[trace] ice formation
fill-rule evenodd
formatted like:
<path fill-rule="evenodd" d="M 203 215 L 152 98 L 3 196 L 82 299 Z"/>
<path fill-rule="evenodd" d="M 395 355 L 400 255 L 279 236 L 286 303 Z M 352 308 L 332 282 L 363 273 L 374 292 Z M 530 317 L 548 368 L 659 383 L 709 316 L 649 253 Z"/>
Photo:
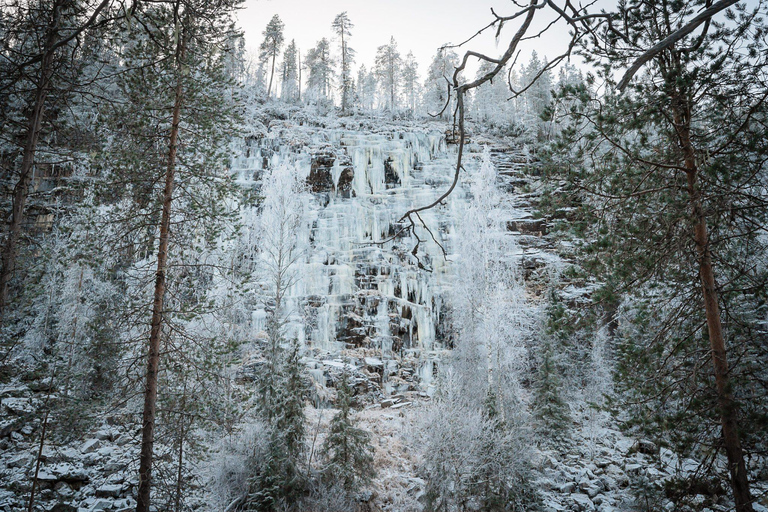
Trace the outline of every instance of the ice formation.
<path fill-rule="evenodd" d="M 447 258 L 425 229 L 419 227 L 416 232 L 422 240 L 417 257 L 411 254 L 417 238 L 396 235 L 404 225 L 398 219 L 410 208 L 431 203 L 447 188 L 453 178 L 456 148 L 446 145 L 444 134 L 437 130 L 406 131 L 394 129 L 378 133 L 294 126 L 270 132 L 267 137 L 249 140 L 233 162 L 241 186 L 259 189 L 262 175 L 270 169 L 289 163 L 307 180 L 306 206 L 301 227 L 295 231 L 303 256 L 295 265 L 295 278 L 286 295 L 287 335 L 298 339 L 308 347 L 335 352 L 344 346 L 371 348 L 386 359 L 410 351 L 424 358 L 421 377 L 423 384 L 431 381 L 433 364 L 428 353 L 445 348 L 440 328 L 447 290 L 451 283 L 451 252 L 457 217 L 467 199 L 467 192 L 462 186 L 439 207 L 422 213 L 423 219 L 448 254 Z M 262 308 L 252 314 L 254 335 L 264 328 L 266 313 Z M 471 156 L 466 163 L 470 169 L 477 164 Z"/>

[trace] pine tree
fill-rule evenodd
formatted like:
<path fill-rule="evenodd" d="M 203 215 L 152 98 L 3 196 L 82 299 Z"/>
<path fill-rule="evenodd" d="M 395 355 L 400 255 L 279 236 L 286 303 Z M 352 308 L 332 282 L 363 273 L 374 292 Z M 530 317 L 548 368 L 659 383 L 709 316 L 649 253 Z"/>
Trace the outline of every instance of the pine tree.
<path fill-rule="evenodd" d="M 322 38 L 315 47 L 307 52 L 304 62 L 304 66 L 308 69 L 309 73 L 307 81 L 307 88 L 309 98 L 322 103 L 331 101 L 332 85 L 335 64 L 331 56 L 330 49 L 330 43 L 326 38 Z"/>
<path fill-rule="evenodd" d="M 298 50 L 293 39 L 284 52 L 283 57 L 283 68 L 281 88 L 281 100 L 288 102 L 298 101 L 298 65 L 297 61 L 298 55 Z"/>
<path fill-rule="evenodd" d="M 375 104 L 377 87 L 376 78 L 373 72 L 369 72 L 364 65 L 361 65 L 358 72 L 356 92 L 360 106 L 363 110 L 372 110 Z"/>
<path fill-rule="evenodd" d="M 755 120 L 766 114 L 763 74 L 767 65 L 764 40 L 753 36 L 766 30 L 757 10 L 739 6 L 728 12 L 729 24 L 715 23 L 662 47 L 648 62 L 646 75 L 636 78 L 623 94 L 612 88 L 596 103 L 587 87 L 570 88 L 570 99 L 585 102 L 571 108 L 573 123 L 565 128 L 552 164 L 568 172 L 560 175 L 576 209 L 572 224 L 583 229 L 585 267 L 603 280 L 604 286 L 591 297 L 616 335 L 617 383 L 622 396 L 614 406 L 632 411 L 631 426 L 647 435 L 657 435 L 685 454 L 692 454 L 704 443 L 721 446 L 726 456 L 737 511 L 752 510 L 744 452 L 762 446 L 763 426 L 768 403 L 748 391 L 766 381 L 755 329 L 765 296 L 765 266 L 757 262 L 767 251 L 752 227 L 765 223 L 765 170 L 755 163 L 766 157 L 765 126 Z M 599 60 L 601 77 L 611 82 L 612 65 L 627 66 L 636 58 L 636 48 L 650 48 L 673 30 L 663 20 L 690 19 L 705 2 L 660 5 L 649 1 L 621 7 L 630 31 L 628 38 L 603 47 L 586 46 L 590 58 Z M 616 327 L 618 314 L 626 320 Z"/>
<path fill-rule="evenodd" d="M 412 52 L 410 50 L 405 59 L 402 73 L 403 93 L 407 108 L 412 114 L 416 112 L 417 108 L 417 101 L 419 97 L 419 84 L 418 65 Z"/>
<path fill-rule="evenodd" d="M 397 109 L 402 69 L 402 59 L 397 48 L 397 44 L 393 36 L 387 45 L 379 46 L 376 54 L 374 71 L 384 100 L 385 108 L 393 114 Z"/>
<path fill-rule="evenodd" d="M 264 61 L 271 59 L 270 74 L 267 90 L 267 98 L 269 98 L 271 93 L 274 75 L 276 60 L 284 41 L 284 37 L 283 32 L 284 28 L 284 24 L 276 13 L 270 21 L 263 32 L 264 39 L 259 48 L 260 54 L 260 58 Z"/>
<path fill-rule="evenodd" d="M 440 114 L 440 119 L 448 119 L 452 116 L 455 103 L 448 85 L 452 80 L 455 69 L 459 64 L 459 58 L 455 51 L 447 49 L 440 49 L 435 56 L 429 67 L 425 85 L 425 101 L 427 110 L 429 114 L 434 115 Z"/>
<path fill-rule="evenodd" d="M 196 276 L 183 265 L 184 251 L 204 247 L 220 236 L 215 224 L 228 218 L 225 200 L 231 181 L 224 165 L 226 142 L 233 132 L 235 114 L 229 101 L 229 83 L 225 74 L 225 54 L 221 51 L 233 30 L 231 16 L 236 3 L 227 1 L 216 3 L 179 0 L 171 2 L 159 2 L 135 15 L 141 20 L 126 27 L 123 59 L 128 70 L 121 75 L 120 89 L 124 99 L 119 108 L 122 122 L 112 127 L 112 139 L 116 144 L 106 149 L 103 163 L 105 177 L 131 184 L 127 189 L 113 188 L 111 192 L 121 199 L 109 211 L 123 222 L 122 244 L 134 250 L 133 242 L 143 239 L 139 253 L 146 257 L 152 254 L 156 263 L 146 366 L 137 512 L 149 511 L 158 395 L 163 392 L 160 388 L 161 352 L 172 341 L 170 333 L 184 332 L 169 311 L 172 307 L 179 321 L 200 305 L 194 288 L 185 288 L 185 278 L 202 283 L 209 279 L 205 265 L 195 266 Z M 138 217 L 122 217 L 123 209 L 138 213 Z"/>
<path fill-rule="evenodd" d="M 341 67 L 340 72 L 341 108 L 342 113 L 345 113 L 351 104 L 353 92 L 354 84 L 351 73 L 351 67 L 354 62 L 355 51 L 349 45 L 349 38 L 351 35 L 351 30 L 354 26 L 345 11 L 336 16 L 332 24 L 332 28 L 334 32 L 340 40 L 340 47 Z"/>
<path fill-rule="evenodd" d="M 329 433 L 323 444 L 321 451 L 327 459 L 324 471 L 324 476 L 329 482 L 339 484 L 349 492 L 356 490 L 362 485 L 370 483 L 375 471 L 373 465 L 373 448 L 370 443 L 370 434 L 357 426 L 351 411 L 351 403 L 353 391 L 350 386 L 349 363 L 345 361 L 342 373 L 336 386 L 337 392 L 337 399 L 336 404 L 339 410 L 330 422 Z"/>

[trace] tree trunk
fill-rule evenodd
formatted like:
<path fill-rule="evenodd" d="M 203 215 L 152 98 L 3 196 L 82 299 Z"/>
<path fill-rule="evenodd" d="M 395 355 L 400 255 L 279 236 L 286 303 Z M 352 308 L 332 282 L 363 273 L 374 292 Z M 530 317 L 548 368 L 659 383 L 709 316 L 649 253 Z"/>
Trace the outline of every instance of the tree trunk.
<path fill-rule="evenodd" d="M 340 32 L 341 34 L 342 64 L 342 108 L 341 110 L 344 114 L 346 110 L 348 89 L 347 76 L 348 72 L 346 62 L 346 48 L 345 44 L 344 37 L 345 26 L 343 24 Z"/>
<path fill-rule="evenodd" d="M 29 116 L 27 126 L 28 130 L 24 147 L 19 179 L 15 187 L 12 203 L 11 219 L 5 244 L 2 255 L 2 269 L 0 273 L 0 319 L 3 315 L 8 301 L 10 281 L 15 269 L 18 242 L 24 217 L 24 211 L 33 174 L 34 159 L 43 117 L 46 98 L 48 93 L 53 72 L 53 59 L 55 51 L 55 46 L 59 36 L 59 28 L 63 1 L 56 1 L 53 6 L 51 19 L 47 32 L 35 98 L 32 110 Z"/>
<path fill-rule="evenodd" d="M 708 238 L 708 230 L 698 183 L 698 170 L 695 157 L 695 152 L 690 134 L 690 115 L 686 102 L 681 95 L 676 99 L 674 117 L 680 146 L 684 154 L 690 205 L 694 227 L 694 238 L 697 252 L 700 278 L 716 384 L 719 411 L 723 437 L 723 442 L 727 457 L 732 489 L 737 512 L 753 512 L 752 502 L 745 462 L 739 436 L 737 405 L 733 397 L 718 299 Z"/>
<path fill-rule="evenodd" d="M 300 49 L 297 49 L 298 63 L 298 101 L 300 104 L 301 100 L 301 80 L 302 76 L 301 75 L 301 64 Z"/>
<path fill-rule="evenodd" d="M 274 73 L 276 57 L 277 50 L 275 49 L 273 53 L 270 78 L 267 94 L 267 98 L 268 100 L 270 96 Z"/>
<path fill-rule="evenodd" d="M 183 452 L 185 437 L 184 421 L 185 417 L 186 403 L 187 394 L 186 387 L 186 378 L 185 378 L 182 397 L 181 410 L 179 417 L 179 427 L 180 431 L 179 436 L 179 448 L 177 462 L 177 474 L 175 494 L 175 512 L 181 512 L 181 498 L 183 486 Z"/>
<path fill-rule="evenodd" d="M 155 422 L 161 333 L 164 313 L 163 307 L 166 284 L 166 273 L 172 200 L 174 186 L 175 168 L 183 91 L 182 80 L 182 69 L 185 53 L 184 34 L 179 37 L 179 50 L 172 125 L 170 134 L 169 149 L 160 228 L 160 241 L 158 253 L 156 276 L 148 355 L 142 428 L 142 440 L 139 473 L 139 483 L 136 512 L 149 512 Z"/>

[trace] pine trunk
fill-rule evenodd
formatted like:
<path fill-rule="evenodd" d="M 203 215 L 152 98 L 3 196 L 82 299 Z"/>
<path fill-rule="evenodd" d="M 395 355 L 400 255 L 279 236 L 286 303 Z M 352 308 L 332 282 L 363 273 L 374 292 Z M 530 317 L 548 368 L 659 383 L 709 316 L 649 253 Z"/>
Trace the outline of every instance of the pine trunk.
<path fill-rule="evenodd" d="M 302 78 L 301 73 L 301 64 L 300 49 L 297 49 L 298 69 L 298 101 L 300 104 L 301 100 L 301 82 Z"/>
<path fill-rule="evenodd" d="M 8 301 L 9 289 L 9 284 L 15 269 L 18 242 L 24 217 L 24 211 L 33 175 L 34 160 L 44 113 L 45 102 L 49 91 L 53 70 L 53 59 L 59 34 L 59 27 L 61 19 L 62 2 L 56 1 L 53 6 L 51 22 L 48 28 L 34 103 L 27 125 L 28 130 L 24 147 L 19 179 L 15 187 L 12 203 L 12 213 L 5 244 L 2 255 L 2 269 L 0 273 L 0 318 L 2 318 Z"/>
<path fill-rule="evenodd" d="M 140 457 L 139 483 L 136 512 L 149 512 L 155 423 L 161 334 L 164 313 L 163 307 L 166 284 L 166 273 L 172 200 L 174 186 L 175 168 L 183 91 L 182 80 L 182 69 L 185 50 L 183 36 L 179 38 L 179 50 L 172 125 L 170 135 L 168 159 L 166 174 L 160 230 L 160 241 L 158 255 L 148 356 L 142 428 L 142 441 Z"/>
<path fill-rule="evenodd" d="M 342 24 L 341 33 L 342 63 L 342 102 L 341 109 L 342 113 L 346 112 L 348 88 L 347 75 L 348 71 L 346 61 L 346 48 L 344 38 L 344 34 L 345 28 Z"/>
<path fill-rule="evenodd" d="M 708 229 L 702 203 L 701 193 L 698 183 L 698 170 L 690 130 L 690 113 L 688 105 L 682 94 L 676 98 L 674 116 L 679 142 L 684 155 L 690 204 L 694 229 L 694 239 L 697 251 L 699 271 L 715 378 L 719 412 L 723 438 L 736 508 L 736 512 L 753 512 L 752 501 L 743 453 L 740 441 L 737 414 L 737 405 L 732 394 L 732 386 L 730 378 L 718 298 L 708 237 Z"/>
<path fill-rule="evenodd" d="M 275 65 L 276 57 L 277 50 L 275 49 L 273 53 L 271 69 L 270 79 L 268 87 L 267 96 L 267 98 L 269 98 L 271 93 L 271 89 L 273 81 Z"/>

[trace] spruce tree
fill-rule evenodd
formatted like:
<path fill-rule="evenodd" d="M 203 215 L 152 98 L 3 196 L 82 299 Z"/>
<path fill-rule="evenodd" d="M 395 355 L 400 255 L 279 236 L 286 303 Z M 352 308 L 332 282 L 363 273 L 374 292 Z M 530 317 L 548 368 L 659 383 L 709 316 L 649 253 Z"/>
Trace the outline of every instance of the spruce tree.
<path fill-rule="evenodd" d="M 251 476 L 246 504 L 246 510 L 268 511 L 277 510 L 296 501 L 306 490 L 306 477 L 300 467 L 305 449 L 305 425 L 304 402 L 307 390 L 306 383 L 302 374 L 302 364 L 300 360 L 300 346 L 297 340 L 293 340 L 290 350 L 280 349 L 278 364 L 267 366 L 266 371 L 276 371 L 275 378 L 264 378 L 264 368 L 262 372 L 262 381 L 271 383 L 270 387 L 262 385 L 259 391 L 262 405 L 262 415 L 268 426 L 267 456 L 259 468 L 257 473 Z M 267 399 L 262 394 L 269 393 L 273 395 Z M 264 409 L 264 404 L 268 404 L 269 409 Z"/>
<path fill-rule="evenodd" d="M 429 67 L 425 85 L 424 100 L 429 114 L 434 115 L 440 114 L 440 118 L 446 120 L 452 116 L 455 105 L 455 101 L 451 94 L 451 90 L 448 85 L 453 76 L 455 69 L 459 64 L 459 58 L 455 51 L 448 49 L 440 49 L 434 57 Z"/>
<path fill-rule="evenodd" d="M 546 338 L 541 349 L 534 385 L 533 402 L 533 414 L 538 432 L 544 437 L 556 441 L 560 441 L 566 436 L 571 420 L 567 403 L 562 399 L 562 382 L 560 376 L 560 371 L 557 366 L 555 349 L 552 340 Z"/>
<path fill-rule="evenodd" d="M 351 410 L 353 391 L 350 385 L 349 363 L 345 362 L 340 379 L 336 384 L 337 396 L 336 404 L 339 410 L 330 422 L 329 433 L 323 444 L 321 451 L 327 459 L 323 472 L 326 480 L 331 483 L 339 484 L 349 492 L 355 491 L 362 485 L 369 484 L 375 472 L 373 465 L 373 448 L 370 442 L 370 434 L 357 426 Z"/>
<path fill-rule="evenodd" d="M 407 108 L 413 114 L 416 112 L 417 104 L 420 94 L 418 67 L 415 57 L 410 50 L 405 59 L 402 73 L 403 93 Z"/>

